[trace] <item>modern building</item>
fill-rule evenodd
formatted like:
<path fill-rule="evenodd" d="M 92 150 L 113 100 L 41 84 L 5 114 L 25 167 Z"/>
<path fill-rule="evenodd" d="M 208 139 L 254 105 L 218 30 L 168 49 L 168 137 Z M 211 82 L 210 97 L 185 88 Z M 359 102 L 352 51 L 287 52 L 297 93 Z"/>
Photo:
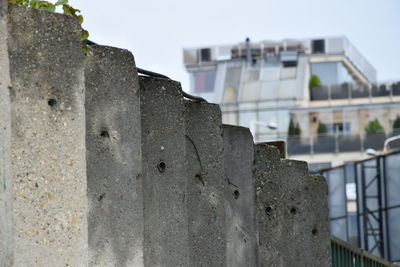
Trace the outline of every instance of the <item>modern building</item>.
<path fill-rule="evenodd" d="M 400 82 L 378 83 L 375 69 L 345 37 L 329 37 L 325 38 L 253 42 L 248 39 L 244 42 L 237 44 L 184 49 L 183 53 L 185 66 L 190 75 L 191 93 L 202 97 L 212 102 L 220 104 L 224 123 L 250 127 L 256 142 L 282 140 L 287 142 L 287 151 L 290 158 L 308 161 L 312 170 L 340 165 L 348 161 L 363 160 L 369 156 L 364 152 L 368 147 L 381 151 L 385 139 L 397 133 L 395 128 L 400 128 Z"/>

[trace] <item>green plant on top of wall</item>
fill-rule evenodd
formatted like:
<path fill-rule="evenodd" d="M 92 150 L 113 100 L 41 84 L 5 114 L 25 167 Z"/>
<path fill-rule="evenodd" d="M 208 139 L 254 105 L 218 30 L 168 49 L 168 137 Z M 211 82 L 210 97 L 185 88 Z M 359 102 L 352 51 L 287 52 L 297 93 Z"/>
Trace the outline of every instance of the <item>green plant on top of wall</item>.
<path fill-rule="evenodd" d="M 321 82 L 318 76 L 316 75 L 312 75 L 309 82 L 309 89 L 316 87 L 321 86 Z"/>
<path fill-rule="evenodd" d="M 365 128 L 365 132 L 369 134 L 377 133 L 381 132 L 385 131 L 384 130 L 383 126 L 379 123 L 378 119 L 376 119 L 371 121 L 370 121 L 366 127 Z"/>
<path fill-rule="evenodd" d="M 77 19 L 80 25 L 82 25 L 83 21 L 83 16 L 78 13 L 82 12 L 78 9 L 73 8 L 73 7 L 68 4 L 68 0 L 59 0 L 55 3 L 54 4 L 50 2 L 46 1 L 28 0 L 8 0 L 8 3 L 17 5 L 21 5 L 28 6 L 34 8 L 55 12 L 57 6 L 62 6 L 63 12 L 65 15 L 69 15 Z M 87 30 L 83 29 L 82 30 L 81 41 L 86 55 L 88 49 L 85 40 L 87 40 L 89 36 L 89 32 Z"/>

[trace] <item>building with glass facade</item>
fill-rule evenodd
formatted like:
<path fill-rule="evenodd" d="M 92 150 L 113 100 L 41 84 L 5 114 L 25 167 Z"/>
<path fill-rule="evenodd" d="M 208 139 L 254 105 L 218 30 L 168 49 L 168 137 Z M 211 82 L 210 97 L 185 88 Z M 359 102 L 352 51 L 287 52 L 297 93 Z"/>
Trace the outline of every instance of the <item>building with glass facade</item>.
<path fill-rule="evenodd" d="M 365 149 L 370 148 L 381 151 L 385 139 L 395 134 L 400 126 L 400 82 L 377 83 L 376 70 L 345 37 L 329 37 L 327 38 L 253 42 L 247 40 L 237 44 L 184 49 L 183 53 L 185 66 L 190 76 L 191 93 L 202 97 L 212 102 L 220 104 L 224 123 L 249 127 L 256 142 L 279 140 L 287 142 L 287 151 L 290 158 L 308 161 L 311 169 L 340 165 L 347 161 L 366 159 Z M 273 122 L 277 127 L 273 130 L 266 126 Z"/>

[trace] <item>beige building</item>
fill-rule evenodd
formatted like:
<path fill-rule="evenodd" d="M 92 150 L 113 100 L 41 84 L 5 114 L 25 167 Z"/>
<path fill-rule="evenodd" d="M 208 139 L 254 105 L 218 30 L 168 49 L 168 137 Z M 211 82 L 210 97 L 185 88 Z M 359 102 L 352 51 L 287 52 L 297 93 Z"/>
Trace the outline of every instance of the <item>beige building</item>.
<path fill-rule="evenodd" d="M 224 123 L 250 127 L 256 142 L 283 140 L 287 142 L 287 151 L 290 158 L 304 160 L 310 163 L 311 170 L 338 165 L 348 161 L 363 159 L 369 156 L 364 152 L 368 147 L 380 151 L 385 139 L 395 134 L 394 125 L 397 117 L 400 125 L 400 82 L 376 83 L 376 71 L 372 66 L 345 37 L 329 37 L 327 38 L 273 41 L 267 41 L 252 43 L 248 39 L 243 43 L 228 45 L 184 49 L 184 64 L 190 76 L 192 94 L 202 96 L 211 102 L 220 103 Z"/>

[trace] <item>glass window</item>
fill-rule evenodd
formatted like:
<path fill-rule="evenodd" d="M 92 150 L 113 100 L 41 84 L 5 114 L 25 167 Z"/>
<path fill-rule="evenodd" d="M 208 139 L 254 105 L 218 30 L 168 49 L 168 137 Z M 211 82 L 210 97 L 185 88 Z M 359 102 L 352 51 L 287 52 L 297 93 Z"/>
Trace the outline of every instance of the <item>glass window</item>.
<path fill-rule="evenodd" d="M 244 82 L 249 82 L 258 81 L 259 79 L 260 74 L 260 70 L 258 69 L 249 69 L 245 71 L 244 80 Z"/>
<path fill-rule="evenodd" d="M 278 68 L 280 65 L 280 58 L 277 56 L 267 56 L 266 58 L 265 56 L 264 63 L 264 67 L 269 67 Z"/>
<path fill-rule="evenodd" d="M 225 79 L 225 87 L 231 87 L 238 88 L 240 84 L 240 79 L 242 67 L 240 66 L 236 66 L 232 67 L 227 67 Z"/>
<path fill-rule="evenodd" d="M 211 61 L 211 49 L 209 48 L 205 48 L 200 50 L 201 62 L 206 62 Z"/>
<path fill-rule="evenodd" d="M 234 66 L 230 67 L 227 67 L 226 71 L 225 80 L 224 92 L 223 99 L 224 102 L 236 102 L 237 100 L 237 96 L 239 89 L 240 84 L 242 67 L 240 66 Z"/>
<path fill-rule="evenodd" d="M 311 64 L 311 71 L 312 75 L 317 75 L 320 80 L 322 85 L 333 85 L 338 84 L 338 72 L 337 70 L 338 62 L 326 62 L 324 63 L 315 63 Z"/>
<path fill-rule="evenodd" d="M 310 173 L 319 173 L 319 170 L 330 168 L 332 166 L 331 163 L 332 162 L 322 162 L 318 163 L 308 163 L 308 169 Z"/>
<path fill-rule="evenodd" d="M 320 80 L 322 85 L 340 85 L 346 83 L 355 83 L 347 68 L 343 64 L 342 62 L 325 62 L 321 63 L 315 63 L 311 64 L 311 71 L 312 75 L 317 75 Z"/>
<path fill-rule="evenodd" d="M 350 213 L 348 217 L 348 229 L 349 235 L 348 242 L 357 247 L 358 245 L 358 226 L 357 217 L 356 213 Z"/>
<path fill-rule="evenodd" d="M 280 133 L 285 133 L 288 131 L 289 125 L 290 116 L 289 114 L 289 110 L 280 110 L 277 112 L 278 122 L 277 120 L 278 127 L 277 131 Z"/>
<path fill-rule="evenodd" d="M 213 92 L 214 90 L 214 85 L 216 76 L 216 72 L 215 70 L 212 70 L 208 71 L 204 71 L 194 72 L 193 75 L 194 77 L 195 93 Z"/>
<path fill-rule="evenodd" d="M 237 100 L 237 96 L 236 89 L 232 87 L 226 87 L 224 91 L 223 101 L 224 103 L 231 102 L 236 102 Z"/>
<path fill-rule="evenodd" d="M 312 43 L 312 52 L 315 53 L 325 53 L 325 41 L 322 39 L 318 40 L 313 40 Z"/>
<path fill-rule="evenodd" d="M 222 115 L 222 121 L 224 124 L 237 125 L 237 112 L 224 112 Z"/>
<path fill-rule="evenodd" d="M 243 111 L 239 113 L 239 125 L 241 126 L 250 128 L 251 124 L 251 121 L 256 121 L 256 112 L 243 112 Z"/>

